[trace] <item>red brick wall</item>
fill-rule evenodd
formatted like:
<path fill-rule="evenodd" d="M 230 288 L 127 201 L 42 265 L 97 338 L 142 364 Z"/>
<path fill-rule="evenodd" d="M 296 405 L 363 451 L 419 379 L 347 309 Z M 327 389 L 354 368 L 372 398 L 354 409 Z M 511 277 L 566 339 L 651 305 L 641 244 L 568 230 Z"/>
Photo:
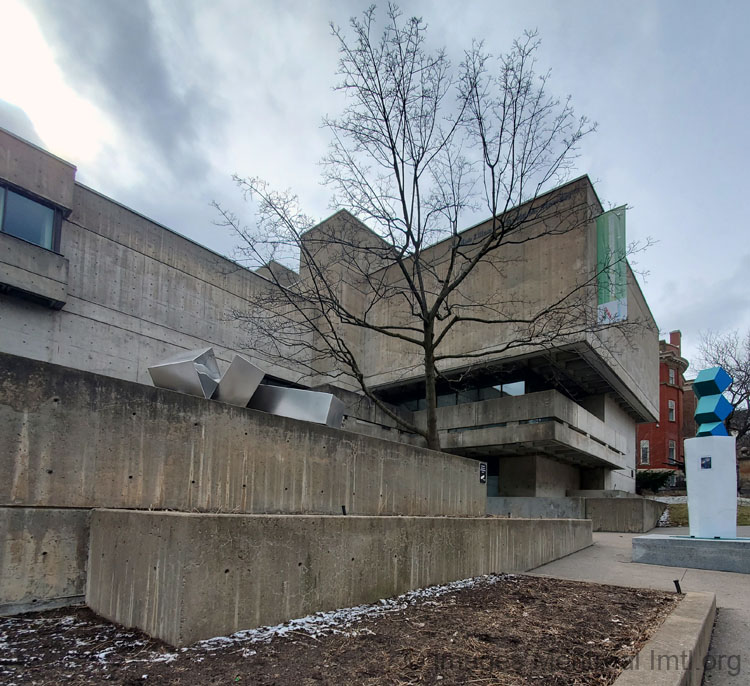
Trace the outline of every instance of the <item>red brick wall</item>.
<path fill-rule="evenodd" d="M 672 332 L 669 343 L 660 340 L 660 363 L 659 367 L 660 383 L 660 419 L 658 423 L 639 424 L 637 428 L 636 464 L 639 469 L 682 469 L 684 462 L 684 448 L 683 441 L 685 437 L 684 424 L 684 380 L 678 360 L 680 356 L 680 343 L 679 332 Z M 650 462 L 646 465 L 641 464 L 641 440 L 648 440 L 650 448 Z M 669 463 L 669 440 L 675 441 L 675 463 Z M 674 421 L 669 420 L 669 401 L 674 401 Z M 670 383 L 669 369 L 674 369 L 674 383 Z"/>

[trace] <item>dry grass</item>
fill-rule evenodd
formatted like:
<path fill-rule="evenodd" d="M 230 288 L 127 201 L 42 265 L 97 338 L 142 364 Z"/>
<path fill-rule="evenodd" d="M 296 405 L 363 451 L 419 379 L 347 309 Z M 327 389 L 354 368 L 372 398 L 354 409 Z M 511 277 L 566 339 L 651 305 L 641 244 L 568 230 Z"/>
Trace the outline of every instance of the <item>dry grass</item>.
<path fill-rule="evenodd" d="M 689 516 L 687 504 L 669 504 L 669 518 L 672 526 L 681 526 L 685 527 L 689 526 Z M 744 526 L 750 525 L 750 506 L 744 505 L 739 505 L 738 508 L 737 525 Z"/>

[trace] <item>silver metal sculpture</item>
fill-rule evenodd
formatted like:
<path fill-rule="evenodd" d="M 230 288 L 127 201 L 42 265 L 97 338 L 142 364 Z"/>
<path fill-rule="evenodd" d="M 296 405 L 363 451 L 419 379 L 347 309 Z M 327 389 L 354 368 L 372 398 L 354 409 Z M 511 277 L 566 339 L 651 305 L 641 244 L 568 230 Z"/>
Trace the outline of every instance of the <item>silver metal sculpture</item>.
<path fill-rule="evenodd" d="M 276 415 L 328 425 L 333 428 L 340 428 L 343 422 L 344 406 L 340 400 L 331 394 L 305 390 L 260 384 L 250 400 L 249 407 Z"/>
<path fill-rule="evenodd" d="M 148 368 L 149 373 L 155 386 L 206 398 L 211 398 L 219 384 L 221 375 L 214 354 L 212 347 L 202 349 L 186 351 Z"/>
<path fill-rule="evenodd" d="M 323 424 L 336 428 L 341 428 L 345 408 L 342 402 L 332 394 L 313 391 L 260 384 L 265 373 L 243 356 L 235 355 L 225 374 L 221 375 L 211 347 L 181 353 L 147 369 L 155 386 L 184 393 L 263 411 L 275 415 Z"/>
<path fill-rule="evenodd" d="M 253 364 L 246 358 L 236 354 L 229 367 L 221 378 L 218 387 L 213 395 L 213 399 L 245 408 L 264 377 L 264 372 Z"/>

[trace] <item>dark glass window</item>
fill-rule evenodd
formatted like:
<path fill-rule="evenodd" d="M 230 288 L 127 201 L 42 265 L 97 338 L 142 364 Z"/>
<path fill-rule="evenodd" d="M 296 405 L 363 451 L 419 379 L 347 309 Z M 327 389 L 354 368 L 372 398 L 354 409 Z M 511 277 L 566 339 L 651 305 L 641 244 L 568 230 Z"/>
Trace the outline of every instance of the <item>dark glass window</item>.
<path fill-rule="evenodd" d="M 55 212 L 52 208 L 48 207 L 8 189 L 0 188 L 0 219 L 2 223 L 1 230 L 16 237 L 48 249 L 54 249 Z"/>

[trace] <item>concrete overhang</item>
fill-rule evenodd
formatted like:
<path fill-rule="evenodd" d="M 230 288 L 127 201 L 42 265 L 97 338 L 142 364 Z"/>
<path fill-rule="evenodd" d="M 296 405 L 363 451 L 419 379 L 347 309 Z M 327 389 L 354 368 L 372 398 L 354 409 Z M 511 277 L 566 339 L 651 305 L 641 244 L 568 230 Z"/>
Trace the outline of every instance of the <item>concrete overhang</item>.
<path fill-rule="evenodd" d="M 444 451 L 473 457 L 533 455 L 545 454 L 561 461 L 584 466 L 620 469 L 626 466 L 627 441 L 624 436 L 556 390 L 521 395 L 437 408 L 437 421 L 442 446 Z M 423 426 L 426 421 L 426 411 L 414 412 L 415 421 Z"/>
<path fill-rule="evenodd" d="M 465 383 L 473 377 L 478 378 L 511 373 L 521 378 L 526 370 L 546 380 L 547 384 L 554 388 L 563 388 L 574 400 L 580 401 L 592 395 L 612 394 L 617 403 L 637 422 L 649 422 L 659 420 L 640 398 L 638 392 L 601 357 L 586 341 L 561 346 L 552 350 L 537 350 L 514 356 L 493 357 L 489 355 L 479 364 L 475 363 L 450 369 L 441 369 L 441 376 L 446 379 L 462 379 Z M 398 404 L 400 396 L 413 394 L 425 385 L 422 373 L 413 376 L 379 384 L 377 377 L 367 379 L 371 386 L 386 401 Z"/>
<path fill-rule="evenodd" d="M 616 451 L 593 438 L 567 426 L 559 420 L 550 419 L 536 423 L 491 427 L 480 427 L 440 432 L 442 449 L 444 451 L 469 457 L 545 455 L 563 462 L 588 467 L 602 467 L 612 469 L 623 469 L 626 465 L 625 455 Z"/>
<path fill-rule="evenodd" d="M 69 261 L 61 255 L 0 231 L 0 292 L 10 293 L 45 305 L 54 309 L 61 309 L 67 300 L 69 271 Z"/>

